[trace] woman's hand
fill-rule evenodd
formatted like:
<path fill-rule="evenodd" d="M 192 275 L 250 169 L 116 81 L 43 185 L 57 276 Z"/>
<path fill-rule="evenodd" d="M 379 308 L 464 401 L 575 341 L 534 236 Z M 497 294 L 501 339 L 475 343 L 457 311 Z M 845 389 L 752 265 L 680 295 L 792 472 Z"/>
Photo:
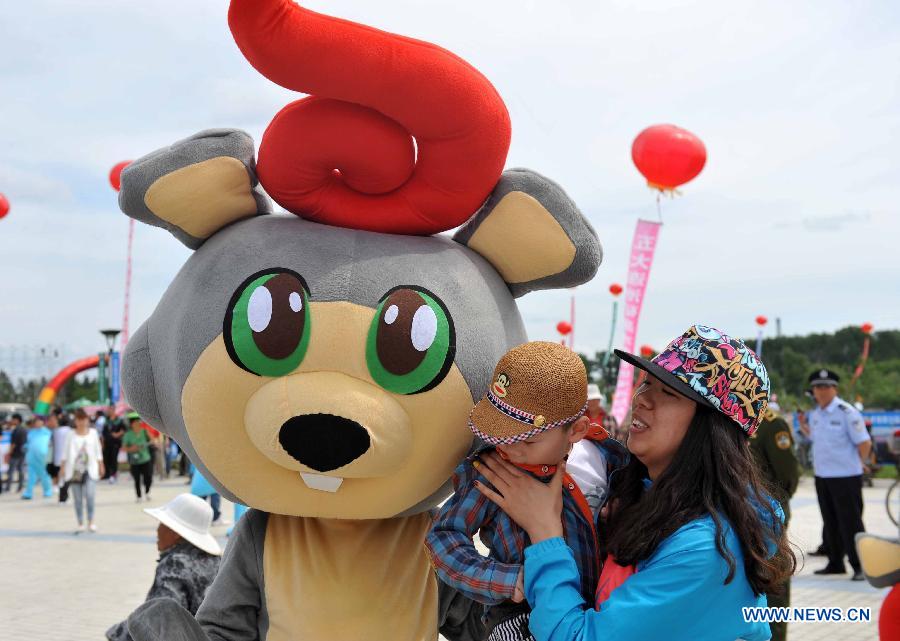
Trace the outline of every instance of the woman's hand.
<path fill-rule="evenodd" d="M 561 462 L 551 480 L 546 484 L 528 475 L 501 458 L 496 453 L 491 452 L 474 463 L 478 471 L 484 475 L 497 490 L 497 492 L 477 481 L 476 486 L 478 490 L 497 505 L 527 532 L 532 543 L 564 535 L 561 520 L 562 508 L 562 479 L 565 473 L 565 463 Z"/>

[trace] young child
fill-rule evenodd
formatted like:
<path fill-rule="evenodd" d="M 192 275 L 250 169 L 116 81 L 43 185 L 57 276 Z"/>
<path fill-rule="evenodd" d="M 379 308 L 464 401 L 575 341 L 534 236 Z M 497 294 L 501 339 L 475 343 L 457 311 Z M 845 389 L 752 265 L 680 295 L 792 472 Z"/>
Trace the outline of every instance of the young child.
<path fill-rule="evenodd" d="M 573 549 L 580 572 L 582 594 L 587 602 L 592 602 L 600 573 L 595 526 L 597 512 L 607 496 L 607 468 L 625 465 L 627 454 L 622 446 L 584 416 L 587 404 L 587 375 L 580 357 L 562 345 L 548 342 L 530 342 L 511 349 L 497 364 L 489 391 L 470 413 L 469 428 L 487 445 L 458 467 L 454 476 L 455 494 L 443 505 L 425 542 L 439 578 L 441 633 L 449 639 L 532 640 L 527 626 L 529 609 L 524 601 L 523 578 L 524 549 L 529 545 L 527 534 L 475 487 L 475 481 L 489 485 L 478 469 L 478 455 L 494 447 L 503 458 L 538 478 L 549 479 L 556 471 L 556 466 L 575 446 L 593 449 L 577 479 L 567 474 L 563 480 L 563 524 L 566 542 Z M 472 542 L 476 532 L 489 552 L 488 558 L 480 554 Z M 595 497 L 590 506 L 584 495 Z"/>

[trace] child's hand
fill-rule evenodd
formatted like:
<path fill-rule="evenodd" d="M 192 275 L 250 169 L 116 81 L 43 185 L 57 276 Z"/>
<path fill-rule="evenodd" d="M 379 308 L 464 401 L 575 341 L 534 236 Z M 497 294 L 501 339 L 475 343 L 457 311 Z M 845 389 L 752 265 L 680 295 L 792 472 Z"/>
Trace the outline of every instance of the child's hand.
<path fill-rule="evenodd" d="M 512 596 L 512 601 L 516 603 L 520 603 L 525 600 L 524 587 L 524 568 L 518 575 L 513 597 Z"/>

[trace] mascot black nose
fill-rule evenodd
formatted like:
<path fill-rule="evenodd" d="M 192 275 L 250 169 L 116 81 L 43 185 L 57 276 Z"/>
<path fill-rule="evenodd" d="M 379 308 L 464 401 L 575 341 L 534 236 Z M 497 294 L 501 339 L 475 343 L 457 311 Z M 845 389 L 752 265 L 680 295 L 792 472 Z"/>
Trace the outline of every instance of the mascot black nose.
<path fill-rule="evenodd" d="M 288 454 L 302 464 L 319 472 L 327 472 L 348 464 L 366 452 L 370 446 L 369 434 L 359 423 L 343 417 L 329 414 L 308 414 L 293 417 L 283 424 L 279 432 L 279 442 Z"/>

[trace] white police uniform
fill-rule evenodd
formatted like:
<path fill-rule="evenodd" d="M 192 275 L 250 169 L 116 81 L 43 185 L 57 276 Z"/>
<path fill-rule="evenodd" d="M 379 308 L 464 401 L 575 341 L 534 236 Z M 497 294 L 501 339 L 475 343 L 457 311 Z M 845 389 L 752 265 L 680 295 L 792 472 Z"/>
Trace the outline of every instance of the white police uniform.
<path fill-rule="evenodd" d="M 862 475 L 863 469 L 857 445 L 870 440 L 862 415 L 852 405 L 836 397 L 826 408 L 817 407 L 808 413 L 808 419 L 812 448 L 815 476 L 823 478 L 846 477 Z"/>
<path fill-rule="evenodd" d="M 862 579 L 860 562 L 856 550 L 854 538 L 856 533 L 865 531 L 862 519 L 863 504 L 862 489 L 863 468 L 858 448 L 860 444 L 871 440 L 866 429 L 862 415 L 852 406 L 836 396 L 825 408 L 817 407 L 809 412 L 807 417 L 812 448 L 816 492 L 823 521 L 823 542 L 828 558 L 828 565 L 815 574 L 843 573 L 845 554 L 855 573 L 854 579 Z M 823 385 L 837 386 L 839 376 L 827 369 L 812 373 L 809 379 L 810 386 Z"/>

